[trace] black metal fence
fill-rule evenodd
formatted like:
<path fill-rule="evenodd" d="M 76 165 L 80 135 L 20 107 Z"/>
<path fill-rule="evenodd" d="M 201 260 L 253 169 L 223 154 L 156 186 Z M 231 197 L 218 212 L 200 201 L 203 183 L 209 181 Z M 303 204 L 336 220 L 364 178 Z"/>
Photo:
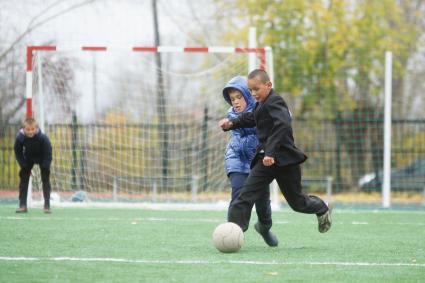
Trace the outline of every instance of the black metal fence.
<path fill-rule="evenodd" d="M 303 175 L 310 178 L 324 178 L 330 175 L 333 179 L 333 192 L 379 190 L 381 186 L 383 158 L 383 119 L 341 119 L 316 121 L 298 120 L 292 122 L 297 146 L 308 154 L 309 158 L 303 166 Z M 54 141 L 54 155 L 62 154 L 60 160 L 56 160 L 56 169 L 52 171 L 56 176 L 57 186 L 65 187 L 70 183 L 70 190 L 75 190 L 78 186 L 97 187 L 101 186 L 108 190 L 112 190 L 114 174 L 105 174 L 113 164 L 105 164 L 113 162 L 107 157 L 114 156 L 115 160 L 128 159 L 127 162 L 140 164 L 138 168 L 145 168 L 142 174 L 148 176 L 154 175 L 149 169 L 147 162 L 157 161 L 161 164 L 159 151 L 155 146 L 158 142 L 152 142 L 149 148 L 141 148 L 137 143 L 130 146 L 115 147 L 111 144 L 106 144 L 100 139 L 89 145 L 76 142 L 77 137 L 86 140 L 89 135 L 96 134 L 114 136 L 117 126 L 95 124 L 89 125 L 47 125 L 46 130 Z M 166 171 L 170 180 L 185 176 L 196 175 L 199 181 L 201 191 L 221 191 L 227 184 L 223 169 L 223 153 L 227 141 L 218 142 L 211 140 L 215 136 L 211 133 L 218 130 L 217 125 L 206 127 L 206 122 L 183 132 L 185 136 L 192 136 L 191 143 L 168 145 L 173 147 L 171 155 L 166 155 L 169 159 Z M 424 187 L 425 181 L 425 120 L 393 120 L 392 131 L 392 146 L 393 190 L 417 190 Z M 18 166 L 14 156 L 13 145 L 19 125 L 7 125 L 0 131 L 0 190 L 16 189 L 18 185 Z M 158 125 L 120 125 L 121 134 L 126 136 L 125 129 L 156 139 L 152 129 L 158 130 Z M 179 127 L 187 127 L 187 125 L 175 123 L 167 127 L 170 139 L 178 138 L 172 133 Z M 90 171 L 91 165 L 86 162 L 91 158 L 96 162 L 97 169 Z M 114 141 L 124 145 L 126 140 Z M 185 189 L 190 188 L 190 184 L 185 184 Z M 104 180 L 97 183 L 92 180 Z M 203 160 L 197 163 L 198 158 Z"/>

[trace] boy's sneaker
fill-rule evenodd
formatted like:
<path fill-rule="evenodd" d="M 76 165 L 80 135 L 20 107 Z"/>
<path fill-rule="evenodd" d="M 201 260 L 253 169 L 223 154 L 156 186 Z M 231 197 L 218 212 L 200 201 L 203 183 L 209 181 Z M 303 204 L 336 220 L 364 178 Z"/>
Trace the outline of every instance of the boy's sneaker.
<path fill-rule="evenodd" d="M 331 217 L 332 209 L 329 205 L 328 207 L 328 211 L 324 214 L 320 216 L 317 216 L 318 220 L 318 229 L 320 233 L 324 233 L 328 231 L 331 227 L 332 221 Z"/>
<path fill-rule="evenodd" d="M 18 213 L 27 213 L 28 211 L 26 206 L 22 206 L 18 208 L 17 208 L 15 212 Z"/>
<path fill-rule="evenodd" d="M 255 227 L 255 229 L 263 238 L 267 245 L 271 246 L 269 247 L 274 247 L 278 246 L 278 238 L 268 229 L 263 226 L 262 226 L 260 222 L 257 222 L 254 227 Z"/>
<path fill-rule="evenodd" d="M 43 212 L 46 214 L 51 214 L 51 211 L 49 207 L 44 207 Z"/>

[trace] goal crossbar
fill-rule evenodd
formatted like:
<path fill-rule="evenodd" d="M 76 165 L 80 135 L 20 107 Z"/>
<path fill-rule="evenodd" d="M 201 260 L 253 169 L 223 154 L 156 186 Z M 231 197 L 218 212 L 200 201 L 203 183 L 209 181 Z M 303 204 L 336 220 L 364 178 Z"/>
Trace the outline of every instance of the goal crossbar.
<path fill-rule="evenodd" d="M 259 48 L 233 47 L 218 46 L 204 47 L 191 47 L 169 46 L 136 46 L 127 48 L 111 46 L 66 46 L 44 45 L 33 45 L 27 47 L 26 82 L 26 117 L 32 117 L 32 80 L 33 60 L 34 52 L 39 51 L 76 51 L 95 52 L 118 51 L 144 52 L 161 53 L 246 53 L 257 54 L 259 61 L 259 68 L 264 69 L 266 68 L 266 52 L 271 51 L 271 47 Z"/>

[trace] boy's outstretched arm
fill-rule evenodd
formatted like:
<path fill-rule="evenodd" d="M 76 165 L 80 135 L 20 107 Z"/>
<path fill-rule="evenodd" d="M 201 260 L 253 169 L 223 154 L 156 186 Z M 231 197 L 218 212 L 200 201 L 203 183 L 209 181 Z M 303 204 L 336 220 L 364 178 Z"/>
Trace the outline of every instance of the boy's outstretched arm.
<path fill-rule="evenodd" d="M 219 126 L 225 131 L 226 131 L 239 128 L 251 128 L 256 126 L 254 118 L 254 114 L 251 112 L 246 112 L 241 114 L 238 118 L 231 120 L 227 118 L 225 118 L 219 121 Z"/>
<path fill-rule="evenodd" d="M 232 121 L 230 119 L 226 118 L 219 120 L 219 126 L 224 130 L 222 131 L 226 131 L 230 130 L 233 125 Z"/>

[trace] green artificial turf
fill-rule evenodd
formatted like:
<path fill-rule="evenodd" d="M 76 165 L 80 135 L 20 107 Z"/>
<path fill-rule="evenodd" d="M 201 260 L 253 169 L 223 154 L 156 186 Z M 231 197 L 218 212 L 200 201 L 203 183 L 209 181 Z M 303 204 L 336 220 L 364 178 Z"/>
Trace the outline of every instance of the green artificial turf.
<path fill-rule="evenodd" d="M 212 244 L 212 232 L 217 225 L 225 221 L 226 211 L 177 211 L 106 208 L 54 208 L 51 215 L 44 215 L 41 209 L 32 209 L 26 214 L 16 214 L 11 205 L 1 205 L 0 210 L 0 282 L 215 282 L 425 282 L 425 211 L 358 211 L 335 209 L 333 213 L 333 226 L 327 234 L 320 234 L 317 230 L 317 223 L 315 215 L 306 215 L 287 210 L 273 212 L 274 230 L 280 241 L 278 248 L 267 247 L 260 236 L 251 227 L 245 234 L 245 243 L 238 253 L 224 254 L 217 251 Z M 251 223 L 255 223 L 256 217 L 254 212 Z"/>

